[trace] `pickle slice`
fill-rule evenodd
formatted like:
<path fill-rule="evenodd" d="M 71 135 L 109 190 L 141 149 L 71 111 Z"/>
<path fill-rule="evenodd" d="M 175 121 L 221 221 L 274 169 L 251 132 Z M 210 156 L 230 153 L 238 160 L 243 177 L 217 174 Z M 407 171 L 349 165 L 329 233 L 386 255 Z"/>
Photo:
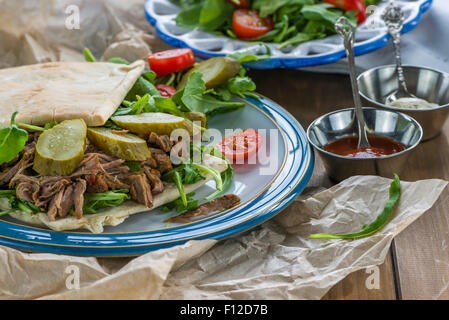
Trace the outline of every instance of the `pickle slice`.
<path fill-rule="evenodd" d="M 197 121 L 201 122 L 201 127 L 205 128 L 207 124 L 207 119 L 205 114 L 201 112 L 186 112 L 185 114 L 190 120 L 194 122 Z"/>
<path fill-rule="evenodd" d="M 148 148 L 146 141 L 132 134 L 126 133 L 116 133 L 110 129 L 102 127 L 96 128 L 88 128 L 87 135 L 90 142 L 106 153 L 121 159 L 133 161 L 143 161 L 149 158 L 151 154 Z"/>
<path fill-rule="evenodd" d="M 112 117 L 111 120 L 119 126 L 139 135 L 148 135 L 153 132 L 159 135 L 170 135 L 173 130 L 178 129 L 185 129 L 191 134 L 193 131 L 192 123 L 188 122 L 184 118 L 164 113 L 142 113 L 137 115 L 128 115 Z"/>
<path fill-rule="evenodd" d="M 204 61 L 200 63 L 193 68 L 189 71 L 182 77 L 180 82 L 177 87 L 177 90 L 184 88 L 188 81 L 189 77 L 192 72 L 201 72 L 203 75 L 202 79 L 204 80 L 207 89 L 214 88 L 224 83 L 234 76 L 239 72 L 240 68 L 240 64 L 237 60 L 227 57 L 216 57 Z"/>
<path fill-rule="evenodd" d="M 52 128 L 43 132 L 39 137 L 37 142 L 33 169 L 42 176 L 66 176 L 72 174 L 84 157 L 84 152 L 86 141 L 86 136 L 87 128 L 85 122 L 81 119 L 75 120 L 68 120 L 64 121 Z"/>

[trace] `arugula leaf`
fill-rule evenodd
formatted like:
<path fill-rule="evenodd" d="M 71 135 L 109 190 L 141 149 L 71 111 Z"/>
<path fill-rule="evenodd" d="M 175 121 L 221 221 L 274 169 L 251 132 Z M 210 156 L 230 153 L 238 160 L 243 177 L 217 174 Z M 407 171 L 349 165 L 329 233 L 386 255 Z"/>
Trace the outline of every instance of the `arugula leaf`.
<path fill-rule="evenodd" d="M 135 101 L 137 95 L 138 96 L 143 96 L 147 94 L 151 96 L 160 96 L 159 92 L 153 84 L 144 77 L 142 76 L 138 78 L 138 79 L 134 85 L 128 93 L 125 98 L 125 100 L 131 101 Z"/>
<path fill-rule="evenodd" d="M 124 164 L 129 168 L 131 172 L 138 172 L 142 170 L 142 168 L 138 162 L 134 161 L 126 161 Z"/>
<path fill-rule="evenodd" d="M 11 207 L 11 209 L 5 210 L 0 212 L 0 216 L 5 215 L 18 210 L 25 212 L 29 214 L 32 214 L 41 212 L 40 208 L 39 208 L 32 203 L 26 200 L 17 198 L 15 190 L 0 190 L 0 198 L 7 198 L 9 203 Z"/>
<path fill-rule="evenodd" d="M 146 71 L 142 74 L 142 78 L 143 77 L 147 80 L 152 83 L 156 80 L 157 76 L 155 72 L 150 70 L 151 71 Z"/>
<path fill-rule="evenodd" d="M 248 77 L 237 76 L 232 78 L 226 83 L 226 86 L 230 93 L 238 95 L 242 97 L 244 97 L 244 93 L 248 91 L 254 91 L 256 88 L 256 86 L 252 79 Z"/>
<path fill-rule="evenodd" d="M 151 97 L 147 94 L 146 93 L 143 97 L 137 96 L 137 100 L 132 102 L 128 104 L 128 100 L 123 102 L 129 106 L 125 108 L 119 108 L 114 112 L 113 116 L 130 115 L 136 115 L 142 113 L 143 111 L 148 112 L 154 112 L 154 102 L 153 104 L 153 108 L 150 103 L 150 99 Z"/>
<path fill-rule="evenodd" d="M 270 54 L 258 55 L 245 51 L 241 51 L 243 52 L 237 52 L 230 54 L 226 56 L 237 60 L 241 64 L 248 62 L 255 61 L 265 60 L 270 58 Z"/>
<path fill-rule="evenodd" d="M 194 164 L 182 164 L 167 173 L 166 173 L 162 176 L 162 180 L 166 181 L 167 182 L 173 182 L 173 178 L 176 173 L 178 173 L 179 174 L 183 184 L 192 184 L 205 179 L 193 165 Z"/>
<path fill-rule="evenodd" d="M 9 162 L 15 158 L 23 149 L 25 145 L 28 140 L 28 135 L 27 131 L 19 128 L 15 123 L 15 118 L 18 112 L 17 111 L 12 114 L 10 127 L 1 129 L 0 132 L 0 165 Z"/>
<path fill-rule="evenodd" d="M 227 169 L 221 173 L 222 182 L 222 186 L 221 190 L 217 190 L 213 193 L 205 198 L 205 200 L 209 200 L 215 197 L 225 193 L 226 191 L 230 186 L 234 178 L 234 171 L 232 166 L 228 159 L 217 149 L 214 147 L 207 151 L 205 147 L 200 148 L 202 151 L 214 156 L 219 157 L 226 161 L 228 165 Z"/>
<path fill-rule="evenodd" d="M 162 176 L 162 180 L 167 182 L 171 182 L 175 183 L 180 194 L 184 206 L 187 206 L 187 197 L 184 190 L 184 184 L 192 184 L 205 179 L 199 172 L 192 164 L 183 164 L 166 173 Z"/>
<path fill-rule="evenodd" d="M 297 33 L 295 36 L 287 40 L 280 44 L 279 49 L 285 48 L 286 47 L 290 45 L 296 45 L 310 40 L 314 37 L 307 33 Z"/>
<path fill-rule="evenodd" d="M 199 26 L 199 19 L 201 12 L 203 4 L 199 3 L 188 7 L 183 10 L 179 12 L 175 19 L 177 25 L 184 27 L 189 27 L 193 28 Z"/>
<path fill-rule="evenodd" d="M 192 210 L 198 207 L 198 200 L 193 199 L 193 196 L 195 196 L 195 192 L 193 192 L 186 195 L 187 205 L 185 206 L 181 198 L 179 198 L 171 202 L 166 204 L 162 209 L 162 211 L 166 212 L 170 211 L 174 209 L 179 213 L 180 212 Z"/>
<path fill-rule="evenodd" d="M 332 11 L 328 9 L 334 7 L 327 4 L 319 4 L 317 5 L 307 5 L 302 8 L 301 12 L 306 19 L 314 21 L 321 21 L 326 22 L 333 27 L 336 22 L 342 15 L 340 11 Z"/>
<path fill-rule="evenodd" d="M 202 9 L 199 16 L 199 23 L 202 25 L 206 25 L 221 17 L 222 13 L 225 8 L 227 4 L 226 1 L 222 0 L 205 0 L 204 5 L 203 3 Z"/>
<path fill-rule="evenodd" d="M 275 0 L 277 1 L 269 0 L 255 0 L 253 3 L 252 8 L 260 11 L 260 15 L 261 17 L 265 17 L 274 13 L 279 9 L 287 5 L 312 5 L 314 4 L 314 0 Z"/>
<path fill-rule="evenodd" d="M 186 110 L 196 112 L 203 112 L 208 118 L 218 113 L 221 113 L 233 111 L 244 106 L 244 103 L 222 101 L 216 98 L 211 93 L 205 93 L 206 90 L 204 82 L 202 78 L 202 74 L 198 72 L 192 72 L 184 89 L 179 92 L 172 97 L 175 102 L 179 102 Z"/>
<path fill-rule="evenodd" d="M 113 190 L 102 193 L 97 193 L 93 194 L 85 193 L 84 199 L 83 212 L 86 214 L 91 214 L 96 213 L 99 209 L 109 207 L 113 207 L 117 206 L 121 204 L 125 201 L 131 199 L 128 189 L 120 189 L 118 190 Z"/>

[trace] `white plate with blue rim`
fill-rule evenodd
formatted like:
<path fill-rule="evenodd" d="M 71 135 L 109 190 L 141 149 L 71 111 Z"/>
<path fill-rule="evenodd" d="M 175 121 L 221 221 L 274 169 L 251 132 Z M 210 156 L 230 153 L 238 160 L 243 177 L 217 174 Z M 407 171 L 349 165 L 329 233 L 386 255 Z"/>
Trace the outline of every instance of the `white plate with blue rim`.
<path fill-rule="evenodd" d="M 174 47 L 191 48 L 195 55 L 205 59 L 248 50 L 249 42 L 206 32 L 199 29 L 192 29 L 176 26 L 175 18 L 181 8 L 169 0 L 147 0 L 144 8 L 147 19 L 154 27 L 159 37 L 168 44 Z M 337 34 L 323 39 L 313 40 L 294 46 L 290 46 L 283 49 L 278 49 L 279 44 L 273 43 L 265 43 L 270 49 L 270 59 L 255 61 L 246 63 L 245 66 L 257 69 L 269 69 L 281 67 L 290 68 L 297 68 L 322 65 L 336 62 L 345 56 L 345 51 L 341 39 Z M 356 56 L 365 54 L 379 49 L 385 46 L 390 38 L 385 25 L 380 16 L 387 2 L 383 1 L 378 5 L 376 10 L 368 17 L 366 21 L 357 27 L 355 38 L 354 52 Z M 400 6 L 404 14 L 404 21 L 402 33 L 408 32 L 418 25 L 422 15 L 432 5 L 432 0 L 396 0 L 395 3 Z M 250 51 L 256 54 L 266 54 L 265 46 L 251 46 Z"/>
<path fill-rule="evenodd" d="M 93 234 L 87 231 L 56 232 L 45 228 L 25 224 L 8 216 L 0 217 L 0 244 L 27 251 L 88 256 L 135 256 L 154 250 L 178 245 L 194 239 L 223 239 L 253 228 L 275 216 L 301 193 L 312 175 L 314 164 L 314 155 L 303 129 L 294 117 L 273 101 L 261 96 L 259 99 L 248 97 L 240 100 L 245 102 L 245 107 L 230 113 L 217 115 L 210 120 L 209 127 L 218 129 L 223 136 L 226 129 L 241 129 L 252 128 L 266 133 L 263 153 L 269 161 L 258 161 L 254 164 L 233 165 L 235 174 L 233 182 L 226 192 L 238 195 L 241 200 L 239 205 L 228 210 L 200 217 L 188 223 L 172 223 L 168 225 L 164 221 L 178 213 L 172 211 L 168 212 L 158 209 L 143 212 L 132 215 L 121 224 L 115 227 L 107 226 L 102 234 Z M 196 191 L 195 198 L 202 199 L 213 192 L 215 188 L 215 182 L 211 181 Z"/>

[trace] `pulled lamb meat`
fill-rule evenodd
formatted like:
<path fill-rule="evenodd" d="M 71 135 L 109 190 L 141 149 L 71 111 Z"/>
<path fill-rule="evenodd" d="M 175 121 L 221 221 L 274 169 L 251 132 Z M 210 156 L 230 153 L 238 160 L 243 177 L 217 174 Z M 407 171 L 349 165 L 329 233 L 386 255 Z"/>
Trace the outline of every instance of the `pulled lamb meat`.
<path fill-rule="evenodd" d="M 169 153 L 174 144 L 174 142 L 170 140 L 170 137 L 166 135 L 157 135 L 156 133 L 152 132 L 151 132 L 149 136 L 148 141 L 150 144 L 155 146 L 159 148 L 166 153 Z"/>
<path fill-rule="evenodd" d="M 151 187 L 151 191 L 153 195 L 159 194 L 163 192 L 164 188 L 164 185 L 160 178 L 161 178 L 161 175 L 159 171 L 147 167 L 143 167 L 143 170 L 146 176 L 150 183 Z"/>
<path fill-rule="evenodd" d="M 10 189 L 16 187 L 16 197 L 31 202 L 48 215 L 50 221 L 65 217 L 73 208 L 76 219 L 83 217 L 84 193 L 101 193 L 109 190 L 128 189 L 133 200 L 149 208 L 153 207 L 153 196 L 162 193 L 165 187 L 160 175 L 173 169 L 170 157 L 170 152 L 174 145 L 168 136 L 161 136 L 151 133 L 148 139 L 151 155 L 147 160 L 140 162 L 142 169 L 138 172 L 131 172 L 125 161 L 105 154 L 87 140 L 84 158 L 75 171 L 69 176 L 62 176 L 44 177 L 26 174 L 33 162 L 36 142 L 38 135 L 30 135 L 30 139 L 24 149 L 16 158 L 0 167 L 0 185 L 9 184 Z"/>
<path fill-rule="evenodd" d="M 151 154 L 157 165 L 154 169 L 157 169 L 162 174 L 169 171 L 173 169 L 172 163 L 169 154 L 165 153 L 163 150 L 155 148 L 149 148 Z"/>
<path fill-rule="evenodd" d="M 34 145 L 25 149 L 21 152 L 23 152 L 21 156 L 20 160 L 11 162 L 9 163 L 14 163 L 12 166 L 6 167 L 2 173 L 0 173 L 0 185 L 4 185 L 11 181 L 16 175 L 21 173 L 24 170 L 30 166 L 34 158 L 34 153 L 35 149 Z"/>
<path fill-rule="evenodd" d="M 151 188 L 147 180 L 145 175 L 142 173 L 134 173 L 136 174 L 131 174 L 126 177 L 127 182 L 130 184 L 130 192 L 132 199 L 139 203 L 144 205 L 149 208 L 151 208 L 153 204 L 153 197 L 151 192 Z"/>

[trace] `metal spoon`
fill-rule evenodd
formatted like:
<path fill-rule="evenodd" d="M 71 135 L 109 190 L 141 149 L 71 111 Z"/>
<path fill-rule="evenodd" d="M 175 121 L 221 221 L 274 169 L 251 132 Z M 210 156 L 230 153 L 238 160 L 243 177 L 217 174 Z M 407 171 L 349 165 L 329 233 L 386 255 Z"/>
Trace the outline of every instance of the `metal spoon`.
<path fill-rule="evenodd" d="M 358 144 L 358 148 L 365 147 L 369 147 L 370 145 L 368 141 L 366 130 L 366 125 L 361 104 L 358 87 L 356 76 L 354 54 L 354 38 L 355 28 L 349 21 L 346 17 L 340 17 L 335 24 L 335 31 L 342 37 L 344 41 L 344 45 L 348 61 L 353 97 L 355 109 L 355 114 L 358 122 L 359 138 Z"/>
<path fill-rule="evenodd" d="M 399 6 L 395 5 L 393 1 L 390 2 L 382 14 L 382 18 L 386 25 L 389 33 L 392 39 L 395 52 L 396 66 L 397 77 L 398 83 L 398 89 L 386 97 L 385 102 L 387 104 L 389 104 L 396 100 L 400 98 L 418 98 L 412 94 L 408 92 L 406 84 L 403 70 L 401 61 L 400 44 L 400 34 L 403 24 L 404 19 L 403 14 Z"/>

